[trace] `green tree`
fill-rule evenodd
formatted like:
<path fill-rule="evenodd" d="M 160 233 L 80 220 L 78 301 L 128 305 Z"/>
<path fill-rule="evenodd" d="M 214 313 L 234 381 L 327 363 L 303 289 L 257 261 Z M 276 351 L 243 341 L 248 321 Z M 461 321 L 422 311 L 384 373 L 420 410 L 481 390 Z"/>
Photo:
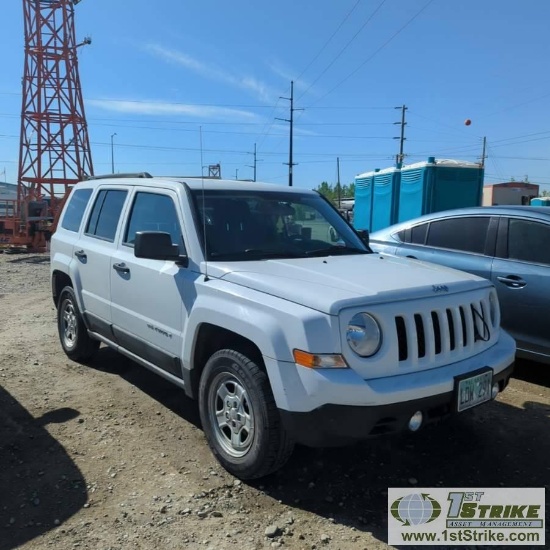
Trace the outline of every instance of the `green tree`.
<path fill-rule="evenodd" d="M 314 189 L 323 195 L 328 199 L 332 201 L 334 201 L 336 197 L 337 194 L 333 186 L 324 181 L 316 188 Z"/>
<path fill-rule="evenodd" d="M 336 204 L 338 200 L 338 192 L 337 185 L 332 185 L 324 181 L 315 189 L 317 191 Z M 355 183 L 341 185 L 340 194 L 341 198 L 354 198 L 355 188 Z"/>

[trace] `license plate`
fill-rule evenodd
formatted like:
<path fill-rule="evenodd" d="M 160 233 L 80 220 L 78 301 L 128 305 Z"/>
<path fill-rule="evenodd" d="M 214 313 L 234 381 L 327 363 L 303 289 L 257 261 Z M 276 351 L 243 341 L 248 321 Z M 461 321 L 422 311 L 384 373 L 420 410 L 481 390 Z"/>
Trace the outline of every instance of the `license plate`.
<path fill-rule="evenodd" d="M 457 410 L 460 412 L 478 405 L 491 399 L 492 379 L 493 375 L 492 370 L 488 370 L 479 374 L 467 378 L 463 378 L 457 381 Z"/>

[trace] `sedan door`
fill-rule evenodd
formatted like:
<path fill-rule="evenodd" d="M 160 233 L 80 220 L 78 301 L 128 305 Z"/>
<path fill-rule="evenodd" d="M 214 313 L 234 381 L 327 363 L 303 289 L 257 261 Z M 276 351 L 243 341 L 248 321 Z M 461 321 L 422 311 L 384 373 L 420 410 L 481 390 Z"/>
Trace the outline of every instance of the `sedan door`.
<path fill-rule="evenodd" d="M 550 224 L 536 220 L 523 218 L 503 217 L 500 223 L 496 255 L 492 268 L 491 278 L 497 289 L 501 308 L 502 325 L 516 339 L 519 350 L 527 350 L 534 359 L 539 354 L 550 355 L 550 349 Z"/>

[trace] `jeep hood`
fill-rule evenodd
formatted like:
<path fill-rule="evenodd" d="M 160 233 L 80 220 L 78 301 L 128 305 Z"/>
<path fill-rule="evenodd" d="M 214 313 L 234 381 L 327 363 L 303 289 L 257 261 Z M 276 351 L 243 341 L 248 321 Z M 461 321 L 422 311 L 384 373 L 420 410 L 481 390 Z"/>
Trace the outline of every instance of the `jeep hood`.
<path fill-rule="evenodd" d="M 370 304 L 432 297 L 437 294 L 459 293 L 491 284 L 487 281 L 477 276 L 453 269 L 420 261 L 377 254 L 336 256 L 309 258 L 230 262 L 208 262 L 208 276 L 222 279 L 254 290 L 272 295 L 335 316 L 343 308 Z"/>

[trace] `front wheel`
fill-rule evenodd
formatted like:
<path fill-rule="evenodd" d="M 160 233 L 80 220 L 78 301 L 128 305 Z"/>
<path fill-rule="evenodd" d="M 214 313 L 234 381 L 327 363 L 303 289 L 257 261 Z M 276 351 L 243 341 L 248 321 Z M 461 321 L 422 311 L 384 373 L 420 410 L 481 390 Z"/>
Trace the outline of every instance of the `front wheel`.
<path fill-rule="evenodd" d="M 242 479 L 251 479 L 263 477 L 283 466 L 290 456 L 294 445 L 282 427 L 267 375 L 256 363 L 237 351 L 227 349 L 216 352 L 208 361 L 201 376 L 199 391 L 199 407 L 202 425 L 209 445 L 214 455 L 224 468 L 232 474 Z"/>
<path fill-rule="evenodd" d="M 85 363 L 91 359 L 101 344 L 89 336 L 77 304 L 73 288 L 68 286 L 62 290 L 58 304 L 57 317 L 58 331 L 61 344 L 66 355 L 71 359 L 75 361 Z"/>

